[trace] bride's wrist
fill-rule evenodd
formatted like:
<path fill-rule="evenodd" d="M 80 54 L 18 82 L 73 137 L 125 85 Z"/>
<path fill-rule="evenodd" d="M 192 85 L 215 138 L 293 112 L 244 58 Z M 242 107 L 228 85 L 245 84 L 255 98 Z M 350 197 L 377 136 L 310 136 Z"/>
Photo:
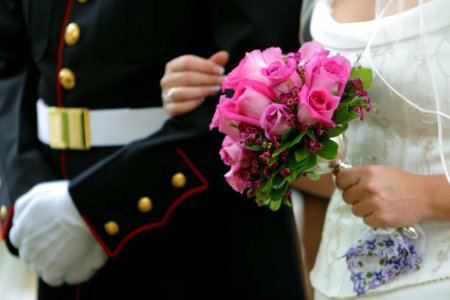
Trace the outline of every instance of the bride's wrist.
<path fill-rule="evenodd" d="M 424 203 L 422 212 L 423 214 L 423 220 L 433 220 L 450 221 L 450 184 L 446 179 L 445 175 L 424 175 L 421 181 L 422 193 L 421 193 Z"/>

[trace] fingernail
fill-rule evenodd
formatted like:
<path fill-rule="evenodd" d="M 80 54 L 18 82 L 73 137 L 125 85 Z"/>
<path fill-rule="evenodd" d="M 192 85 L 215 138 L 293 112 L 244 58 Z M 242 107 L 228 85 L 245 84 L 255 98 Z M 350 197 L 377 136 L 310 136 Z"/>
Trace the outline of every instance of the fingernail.
<path fill-rule="evenodd" d="M 224 82 L 226 80 L 226 76 L 220 76 L 218 79 L 218 83 L 220 84 Z"/>
<path fill-rule="evenodd" d="M 210 88 L 212 93 L 213 91 L 215 93 L 220 91 L 221 90 L 221 86 L 214 86 Z"/>
<path fill-rule="evenodd" d="M 216 72 L 218 74 L 224 74 L 225 72 L 225 68 L 223 67 L 218 66 L 214 68 L 214 72 Z"/>

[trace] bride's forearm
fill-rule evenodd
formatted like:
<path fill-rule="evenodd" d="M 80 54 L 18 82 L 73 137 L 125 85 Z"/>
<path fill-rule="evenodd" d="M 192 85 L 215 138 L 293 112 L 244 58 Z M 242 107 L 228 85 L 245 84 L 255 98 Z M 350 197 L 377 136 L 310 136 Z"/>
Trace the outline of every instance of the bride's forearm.
<path fill-rule="evenodd" d="M 450 221 L 450 185 L 444 175 L 424 175 L 423 178 L 422 185 L 424 192 L 422 197 L 426 197 L 427 201 L 426 209 L 424 213 L 424 220 L 435 220 Z"/>
<path fill-rule="evenodd" d="M 296 181 L 291 183 L 292 186 L 302 191 L 315 195 L 327 198 L 330 198 L 335 188 L 334 182 L 331 174 L 321 175 L 321 178 L 318 180 L 312 180 L 307 177 L 301 177 Z"/>

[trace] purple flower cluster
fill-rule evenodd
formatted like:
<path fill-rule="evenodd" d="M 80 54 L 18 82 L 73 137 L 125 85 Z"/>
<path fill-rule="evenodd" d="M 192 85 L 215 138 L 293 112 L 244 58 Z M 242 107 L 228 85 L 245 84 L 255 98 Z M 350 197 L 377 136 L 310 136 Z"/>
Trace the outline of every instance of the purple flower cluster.
<path fill-rule="evenodd" d="M 365 294 L 369 290 L 391 281 L 400 274 L 412 272 L 419 269 L 424 255 L 417 253 L 416 248 L 411 239 L 399 231 L 401 230 L 397 230 L 390 235 L 375 235 L 370 239 L 360 240 L 347 251 L 344 256 L 346 258 L 348 269 L 351 273 L 351 280 L 353 283 L 354 291 L 359 295 Z"/>

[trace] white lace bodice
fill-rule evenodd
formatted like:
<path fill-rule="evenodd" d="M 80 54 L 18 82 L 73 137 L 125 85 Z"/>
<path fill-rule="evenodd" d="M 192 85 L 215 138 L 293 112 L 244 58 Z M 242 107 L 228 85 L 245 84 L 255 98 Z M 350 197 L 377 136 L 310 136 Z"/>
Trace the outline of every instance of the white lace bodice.
<path fill-rule="evenodd" d="M 346 133 L 348 143 L 346 160 L 354 165 L 367 164 L 385 164 L 397 166 L 410 172 L 423 174 L 444 173 L 439 152 L 436 115 L 423 113 L 404 101 L 375 76 L 373 86 L 370 92 L 374 110 L 366 114 L 364 122 L 354 121 Z M 428 78 L 428 74 L 424 73 L 423 59 L 413 50 L 417 45 L 417 26 L 408 26 L 409 22 L 417 21 L 417 11 L 413 9 L 400 14 L 386 17 L 379 31 L 379 38 L 373 46 L 371 57 L 391 82 L 402 80 L 409 89 L 403 92 L 426 108 L 433 96 L 432 92 L 419 84 Z M 349 297 L 355 295 L 345 261 L 342 256 L 348 248 L 367 227 L 360 219 L 353 216 L 349 207 L 342 200 L 340 192 L 336 192 L 333 196 L 328 209 L 321 244 L 311 278 L 312 285 L 323 294 L 332 297 Z M 338 52 L 352 59 L 362 53 L 372 35 L 374 21 L 344 24 L 338 23 L 333 19 L 330 1 L 320 1 L 315 7 L 311 24 L 311 33 L 314 39 L 334 52 Z M 399 276 L 395 281 L 378 288 L 373 293 L 450 277 L 450 222 L 423 222 L 422 226 L 426 236 L 426 252 L 423 266 L 419 271 Z M 450 0 L 434 0 L 426 4 L 427 13 L 437 14 L 433 19 L 433 24 L 427 24 L 427 29 L 430 34 L 429 42 L 433 66 L 439 75 L 437 80 L 439 94 L 450 106 L 450 20 L 446 15 L 450 8 Z M 444 141 L 443 150 L 450 153 L 450 129 L 444 128 Z M 394 43 L 390 39 L 392 30 L 401 30 L 402 40 Z"/>

